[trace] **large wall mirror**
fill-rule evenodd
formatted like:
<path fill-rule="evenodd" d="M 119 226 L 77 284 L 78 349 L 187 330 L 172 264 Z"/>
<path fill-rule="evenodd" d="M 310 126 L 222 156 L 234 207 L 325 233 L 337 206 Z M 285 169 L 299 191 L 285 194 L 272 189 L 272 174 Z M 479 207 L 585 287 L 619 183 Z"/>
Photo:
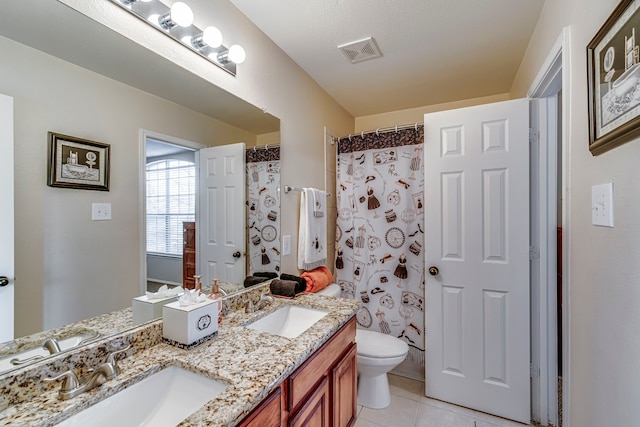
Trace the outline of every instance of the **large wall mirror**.
<path fill-rule="evenodd" d="M 15 145 L 15 339 L 131 306 L 131 299 L 144 291 L 143 277 L 147 269 L 145 228 L 142 224 L 145 200 L 140 185 L 146 153 L 140 151 L 140 129 L 152 130 L 211 147 L 244 142 L 247 151 L 271 153 L 279 143 L 280 120 L 55 0 L 26 0 L 5 4 L 0 19 L 0 49 L 2 53 L 0 92 L 14 98 Z M 265 202 L 267 196 L 279 198 L 279 163 L 269 157 L 255 169 L 259 177 L 254 181 L 254 161 L 242 165 L 248 183 L 244 195 L 256 190 L 261 209 L 249 212 L 252 196 L 243 197 L 239 202 L 247 220 L 241 231 L 246 242 L 246 273 L 279 267 L 279 203 Z M 107 192 L 46 187 L 46 133 L 54 131 L 111 144 L 111 189 Z M 112 221 L 91 221 L 91 205 L 95 202 L 112 204 Z M 252 243 L 254 235 L 260 236 L 259 246 Z M 0 344 L 0 351 L 8 351 L 9 346 Z M 221 71 L 212 66 L 212 73 Z"/>

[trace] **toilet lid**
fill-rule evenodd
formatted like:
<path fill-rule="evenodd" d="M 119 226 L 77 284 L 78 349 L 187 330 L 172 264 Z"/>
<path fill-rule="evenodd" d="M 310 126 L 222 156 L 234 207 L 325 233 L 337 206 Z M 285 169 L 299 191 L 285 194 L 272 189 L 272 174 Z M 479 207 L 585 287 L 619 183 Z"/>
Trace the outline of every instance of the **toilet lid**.
<path fill-rule="evenodd" d="M 408 347 L 407 343 L 393 336 L 380 333 L 381 332 L 357 329 L 356 333 L 357 353 L 362 356 L 377 358 L 386 358 L 402 356 L 406 355 L 408 351 Z"/>

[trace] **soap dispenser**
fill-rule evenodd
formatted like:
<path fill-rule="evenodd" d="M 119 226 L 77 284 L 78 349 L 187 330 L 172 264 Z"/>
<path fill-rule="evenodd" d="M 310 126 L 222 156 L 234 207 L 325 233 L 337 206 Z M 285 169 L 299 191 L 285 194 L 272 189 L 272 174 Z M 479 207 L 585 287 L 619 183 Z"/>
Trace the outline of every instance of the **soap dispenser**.
<path fill-rule="evenodd" d="M 194 275 L 195 286 L 195 290 L 200 291 L 201 291 L 201 276 L 199 275 Z"/>
<path fill-rule="evenodd" d="M 219 290 L 218 279 L 214 278 L 213 280 L 212 278 L 212 292 L 209 298 L 214 299 L 212 300 L 217 300 L 218 308 L 218 324 L 220 325 L 222 321 L 222 295 Z"/>

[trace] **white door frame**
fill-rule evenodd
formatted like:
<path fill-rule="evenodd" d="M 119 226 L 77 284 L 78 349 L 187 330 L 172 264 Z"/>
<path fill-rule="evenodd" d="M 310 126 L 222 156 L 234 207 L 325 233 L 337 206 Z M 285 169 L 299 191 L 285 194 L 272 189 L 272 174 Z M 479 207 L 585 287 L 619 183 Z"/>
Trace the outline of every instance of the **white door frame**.
<path fill-rule="evenodd" d="M 139 201 L 139 227 L 140 233 L 139 237 L 140 245 L 140 294 L 144 295 L 146 290 L 147 276 L 146 229 L 146 144 L 147 138 L 149 138 L 176 145 L 195 150 L 199 150 L 206 147 L 202 144 L 144 129 L 139 129 L 139 192 L 140 196 Z M 199 204 L 198 197 L 196 197 L 196 225 L 198 221 L 197 215 Z M 198 156 L 196 156 L 196 171 L 198 168 Z"/>
<path fill-rule="evenodd" d="M 6 276 L 10 283 L 0 289 L 0 343 L 14 339 L 15 329 L 15 286 L 14 282 L 15 266 L 14 208 L 14 98 L 0 93 L 0 154 L 3 160 L 0 170 L 0 179 L 3 183 L 2 188 L 3 207 L 0 211 L 0 221 L 2 228 L 0 235 L 0 276 Z"/>
<path fill-rule="evenodd" d="M 541 157 L 536 170 L 538 181 L 531 185 L 538 186 L 540 197 L 537 212 L 533 212 L 532 226 L 538 240 L 539 250 L 537 277 L 538 283 L 532 283 L 532 317 L 536 322 L 532 322 L 532 363 L 539 368 L 539 377 L 535 378 L 537 369 L 533 369 L 532 400 L 533 419 L 545 426 L 549 424 L 558 425 L 557 374 L 557 359 L 556 284 L 555 268 L 556 240 L 549 232 L 550 227 L 555 228 L 555 224 L 550 224 L 549 219 L 554 218 L 557 201 L 556 187 L 557 143 L 556 132 L 557 117 L 549 116 L 557 112 L 545 98 L 556 97 L 561 88 L 560 100 L 562 159 L 562 241 L 562 303 L 563 397 L 563 425 L 570 425 L 569 417 L 570 369 L 569 287 L 570 279 L 570 197 L 571 193 L 570 176 L 570 83 L 570 27 L 564 27 L 529 90 L 527 97 L 541 100 L 539 140 Z"/>

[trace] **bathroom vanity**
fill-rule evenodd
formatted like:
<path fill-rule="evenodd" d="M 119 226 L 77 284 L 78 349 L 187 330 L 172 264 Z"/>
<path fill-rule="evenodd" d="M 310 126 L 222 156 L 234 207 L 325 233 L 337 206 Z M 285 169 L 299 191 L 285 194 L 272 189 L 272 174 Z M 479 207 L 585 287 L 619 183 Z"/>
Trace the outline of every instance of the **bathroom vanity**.
<path fill-rule="evenodd" d="M 259 312 L 245 313 L 244 306 L 249 299 L 257 301 L 269 289 L 267 285 L 240 293 L 235 300 L 226 300 L 227 308 L 218 337 L 191 350 L 185 350 L 162 343 L 162 322 L 156 321 L 98 341 L 43 362 L 0 376 L 0 426 L 16 425 L 51 426 L 83 412 L 94 405 L 170 367 L 178 367 L 223 384 L 225 389 L 186 417 L 179 425 L 252 426 L 316 425 L 349 426 L 355 424 L 356 406 L 356 378 L 355 315 L 360 302 L 314 295 L 302 295 L 291 300 L 279 299 Z M 92 390 L 68 400 L 58 400 L 59 383 L 46 383 L 42 380 L 72 368 L 82 375 L 102 363 L 106 353 L 131 345 L 118 363 L 120 372 L 117 377 Z M 285 305 L 290 305 L 325 311 L 325 315 L 293 339 L 249 328 L 247 325 Z M 126 417 L 126 411 L 119 411 L 115 416 Z M 129 309 L 123 311 L 122 316 L 132 315 Z"/>
<path fill-rule="evenodd" d="M 312 355 L 253 411 L 240 425 L 258 427 L 287 425 L 292 426 L 303 426 L 307 425 L 344 427 L 354 425 L 356 418 L 356 410 L 357 354 L 355 342 L 356 325 L 354 317 L 319 349 Z"/>

